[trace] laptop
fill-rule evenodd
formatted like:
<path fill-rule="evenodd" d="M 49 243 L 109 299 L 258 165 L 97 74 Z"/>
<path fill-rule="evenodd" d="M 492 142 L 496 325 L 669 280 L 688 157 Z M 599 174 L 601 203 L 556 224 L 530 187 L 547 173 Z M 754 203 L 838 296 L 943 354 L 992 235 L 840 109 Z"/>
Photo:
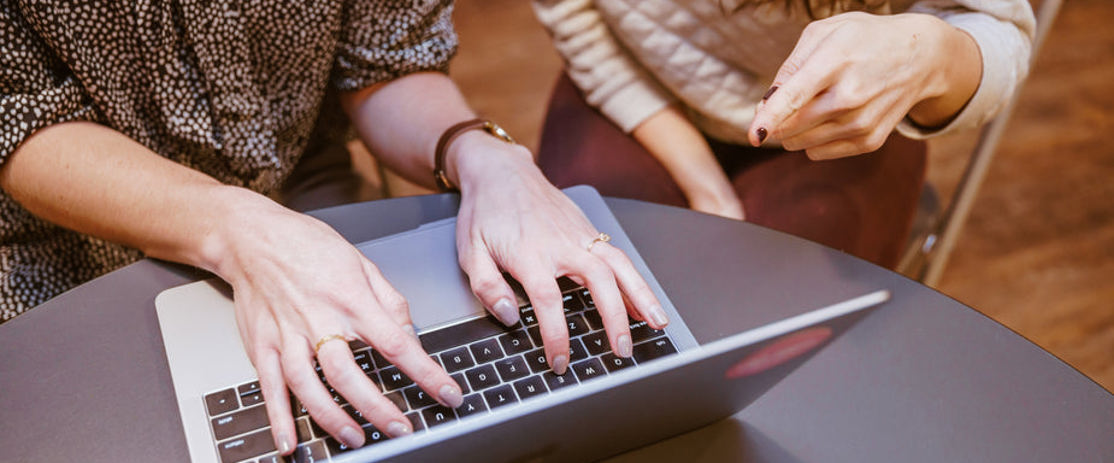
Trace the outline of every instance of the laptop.
<path fill-rule="evenodd" d="M 230 289 L 219 280 L 206 280 L 166 290 L 156 298 L 156 308 L 190 456 L 194 462 L 351 461 L 593 461 L 701 427 L 738 412 L 889 298 L 888 291 L 880 290 L 700 345 L 598 193 L 584 186 L 564 190 L 599 230 L 612 236 L 611 244 L 623 249 L 659 299 L 671 322 L 663 331 L 631 319 L 634 356 L 628 360 L 614 356 L 610 350 L 590 293 L 570 280 L 560 279 L 572 357 L 567 374 L 556 376 L 545 363 L 535 317 L 528 301 L 519 294 L 522 322 L 508 329 L 489 316 L 471 292 L 466 277 L 457 265 L 454 218 L 429 223 L 412 230 L 356 245 L 409 301 L 412 317 L 424 347 L 463 386 L 465 405 L 452 410 L 435 403 L 373 349 L 357 341 L 349 344 L 360 367 L 410 419 L 416 433 L 391 440 L 364 420 L 340 397 L 335 398 L 363 427 L 368 442 L 360 449 L 349 449 L 321 431 L 295 401 L 293 405 L 299 444 L 292 458 L 282 460 L 275 450 L 254 370 L 243 349 L 235 321 Z"/>

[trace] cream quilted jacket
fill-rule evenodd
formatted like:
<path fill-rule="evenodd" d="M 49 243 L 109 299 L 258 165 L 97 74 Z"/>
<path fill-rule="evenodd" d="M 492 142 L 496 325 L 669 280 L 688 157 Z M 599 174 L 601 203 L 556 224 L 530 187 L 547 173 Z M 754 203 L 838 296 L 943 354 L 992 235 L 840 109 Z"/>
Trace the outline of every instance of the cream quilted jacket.
<path fill-rule="evenodd" d="M 559 53 L 566 59 L 567 72 L 584 93 L 586 100 L 627 132 L 674 101 L 686 110 L 694 124 L 707 134 L 724 141 L 743 143 L 757 102 L 766 91 L 783 60 L 788 56 L 809 20 L 804 14 L 788 12 L 780 1 L 730 13 L 741 0 L 533 0 L 537 17 L 549 29 Z M 899 132 L 917 139 L 980 125 L 997 113 L 1026 76 L 1035 21 L 1028 0 L 890 0 L 866 10 L 878 14 L 909 12 L 932 14 L 969 33 L 978 44 L 983 60 L 982 81 L 973 99 L 949 125 L 929 133 L 903 121 L 898 127 Z M 844 11 L 817 11 L 823 17 Z M 813 0 L 815 5 L 829 2 Z"/>

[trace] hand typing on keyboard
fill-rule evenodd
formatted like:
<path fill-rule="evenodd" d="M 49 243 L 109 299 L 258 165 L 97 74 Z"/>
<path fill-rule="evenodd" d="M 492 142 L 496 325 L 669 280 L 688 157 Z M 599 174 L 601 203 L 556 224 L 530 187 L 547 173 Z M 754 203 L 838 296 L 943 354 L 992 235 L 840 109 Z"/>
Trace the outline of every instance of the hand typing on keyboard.
<path fill-rule="evenodd" d="M 621 250 L 596 238 L 601 235 L 571 200 L 545 180 L 532 162 L 521 162 L 522 157 L 463 156 L 450 172 L 459 170 L 471 180 L 461 184 L 462 200 L 456 228 L 459 260 L 462 268 L 468 275 L 473 292 L 491 313 L 509 326 L 518 321 L 514 292 L 500 272 L 505 271 L 521 284 L 536 314 L 548 364 L 556 374 L 564 374 L 570 362 L 569 330 L 562 307 L 562 294 L 555 279 L 564 276 L 589 289 L 597 307 L 614 353 L 623 359 L 632 355 L 632 340 L 628 325 L 628 315 L 661 330 L 668 322 L 664 310 L 644 280 Z M 450 165 L 458 159 L 449 157 Z"/>

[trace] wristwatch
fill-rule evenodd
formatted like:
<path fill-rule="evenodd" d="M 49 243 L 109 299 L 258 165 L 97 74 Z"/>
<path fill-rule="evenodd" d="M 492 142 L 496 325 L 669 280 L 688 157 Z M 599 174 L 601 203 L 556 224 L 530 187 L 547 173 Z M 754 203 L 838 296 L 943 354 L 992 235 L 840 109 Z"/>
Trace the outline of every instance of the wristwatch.
<path fill-rule="evenodd" d="M 495 137 L 513 145 L 517 142 L 500 126 L 489 120 L 481 118 L 477 118 L 456 124 L 447 129 L 441 136 L 436 147 L 433 173 L 435 182 L 442 192 L 457 191 L 457 189 L 450 181 L 445 170 L 445 159 L 449 145 L 458 136 L 470 130 L 480 129 Z"/>

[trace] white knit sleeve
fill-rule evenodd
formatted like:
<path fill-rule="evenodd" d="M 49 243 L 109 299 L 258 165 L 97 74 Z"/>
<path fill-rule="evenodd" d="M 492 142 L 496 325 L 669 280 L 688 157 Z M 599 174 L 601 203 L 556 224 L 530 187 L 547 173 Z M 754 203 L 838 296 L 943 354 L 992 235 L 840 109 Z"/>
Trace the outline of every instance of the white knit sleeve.
<path fill-rule="evenodd" d="M 909 12 L 932 14 L 969 34 L 977 44 L 982 58 L 982 75 L 979 87 L 971 99 L 958 115 L 944 127 L 928 129 L 917 126 L 906 119 L 897 126 L 897 131 L 910 138 L 921 139 L 979 126 L 995 116 L 1019 88 L 1028 73 L 1032 39 L 1035 32 L 1035 18 L 1028 0 L 921 0 L 913 4 Z"/>
<path fill-rule="evenodd" d="M 533 5 L 537 18 L 548 30 L 559 54 L 564 58 L 568 75 L 583 93 L 587 102 L 598 109 L 625 132 L 630 132 L 648 118 L 673 102 L 674 98 L 655 81 L 646 72 L 613 37 L 606 23 L 591 0 L 534 0 Z"/>

